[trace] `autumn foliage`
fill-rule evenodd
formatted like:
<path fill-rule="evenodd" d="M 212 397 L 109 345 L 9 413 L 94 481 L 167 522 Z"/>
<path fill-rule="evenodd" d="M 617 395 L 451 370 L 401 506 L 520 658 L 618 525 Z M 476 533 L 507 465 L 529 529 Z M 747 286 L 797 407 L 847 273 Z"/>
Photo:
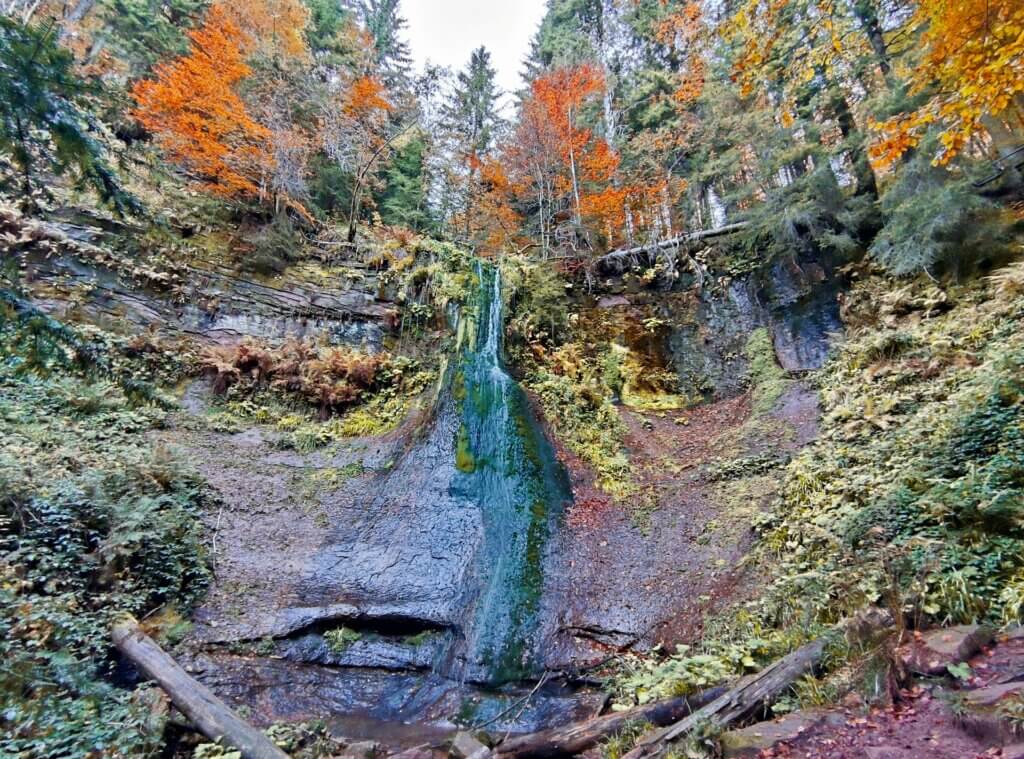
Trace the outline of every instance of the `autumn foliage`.
<path fill-rule="evenodd" d="M 202 26 L 190 33 L 190 53 L 154 68 L 154 78 L 138 81 L 131 91 L 136 105 L 132 115 L 155 136 L 166 157 L 186 168 L 209 191 L 224 197 L 258 199 L 281 194 L 280 182 L 274 181 L 276 171 L 293 172 L 294 157 L 305 155 L 306 141 L 301 132 L 286 125 L 271 129 L 257 119 L 239 93 L 239 85 L 253 73 L 248 61 L 254 54 L 298 60 L 308 56 L 303 35 L 309 12 L 299 0 L 250 0 L 244 3 L 217 2 L 208 9 Z"/>
<path fill-rule="evenodd" d="M 478 211 L 488 232 L 483 248 L 514 247 L 524 249 L 529 243 L 522 235 L 522 208 L 537 207 L 542 249 L 567 245 L 575 251 L 597 249 L 626 241 L 627 228 L 641 233 L 645 219 L 655 218 L 666 201 L 669 182 L 665 177 L 633 176 L 623 171 L 620 152 L 588 126 L 588 113 L 605 93 L 606 83 L 602 69 L 592 63 L 551 70 L 532 81 L 528 98 L 523 101 L 516 130 L 503 147 L 501 158 L 483 162 L 480 175 L 487 190 Z"/>
<path fill-rule="evenodd" d="M 237 85 L 252 72 L 245 58 L 252 45 L 252 39 L 242 31 L 222 4 L 215 4 L 208 12 L 203 26 L 190 34 L 192 49 L 188 55 L 156 67 L 154 79 L 137 82 L 132 92 L 136 105 L 133 114 L 146 129 L 154 133 L 166 156 L 190 170 L 211 192 L 229 197 L 257 197 L 273 161 L 268 146 L 270 131 L 250 117 L 247 106 L 237 92 Z"/>
<path fill-rule="evenodd" d="M 387 354 L 370 354 L 343 347 L 325 347 L 298 340 L 290 340 L 277 347 L 249 340 L 234 345 L 210 346 L 203 352 L 200 361 L 203 370 L 212 381 L 215 392 L 224 393 L 238 384 L 249 389 L 270 388 L 294 394 L 317 406 L 324 416 L 354 404 L 379 384 L 381 370 L 388 365 L 390 358 Z"/>
<path fill-rule="evenodd" d="M 386 97 L 384 85 L 375 77 L 366 75 L 355 78 L 343 100 L 342 109 L 345 114 L 352 118 L 367 118 L 378 112 L 384 113 L 392 111 L 393 107 Z"/>
<path fill-rule="evenodd" d="M 971 138 L 986 130 L 986 119 L 1000 118 L 1012 105 L 1019 111 L 1024 90 L 1024 4 L 1018 0 L 920 0 L 911 23 L 921 29 L 922 56 L 910 73 L 913 91 L 936 91 L 922 108 L 873 125 L 880 133 L 880 139 L 870 150 L 876 166 L 887 166 L 918 145 L 925 130 L 933 124 L 940 127 L 941 151 L 936 159 L 939 164 L 947 163 L 965 148 Z"/>

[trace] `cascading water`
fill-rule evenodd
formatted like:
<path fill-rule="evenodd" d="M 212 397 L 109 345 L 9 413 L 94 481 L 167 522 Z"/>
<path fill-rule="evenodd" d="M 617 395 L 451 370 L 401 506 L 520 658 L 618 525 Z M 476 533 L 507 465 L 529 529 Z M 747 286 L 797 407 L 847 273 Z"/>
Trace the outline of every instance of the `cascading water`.
<path fill-rule="evenodd" d="M 505 370 L 502 353 L 504 329 L 500 273 L 495 267 L 479 263 L 476 270 L 479 286 L 476 308 L 461 329 L 463 345 L 458 369 L 452 380 L 452 396 L 463 405 L 456 447 L 456 462 L 459 473 L 452 484 L 452 493 L 477 502 L 483 521 L 483 544 L 478 563 L 478 594 L 472 618 L 465 621 L 465 677 L 494 683 L 522 679 L 535 671 L 536 626 L 543 585 L 544 548 L 549 533 L 569 497 L 569 484 L 549 442 L 539 429 L 524 392 Z"/>
<path fill-rule="evenodd" d="M 278 650 L 288 664 L 273 660 L 269 667 L 292 667 L 287 679 L 272 675 L 254 691 L 297 712 L 326 714 L 344 722 L 344 731 L 368 729 L 373 737 L 392 734 L 395 723 L 437 726 L 488 724 L 491 728 L 528 732 L 580 718 L 594 709 L 587 697 L 552 689 L 536 692 L 528 683 L 549 663 L 554 610 L 550 599 L 559 592 L 558 577 L 545 578 L 545 569 L 557 562 L 547 545 L 557 537 L 561 515 L 571 495 L 568 479 L 532 412 L 525 393 L 506 370 L 503 358 L 503 315 L 500 273 L 494 266 L 480 261 L 475 268 L 473 294 L 458 317 L 458 342 L 433 407 L 401 436 L 376 440 L 372 449 L 359 449 L 361 462 L 375 462 L 379 477 L 350 481 L 334 505 L 346 516 L 330 523 L 316 552 L 304 557 L 302 577 L 280 609 L 232 622 L 246 638 L 289 635 Z M 342 625 L 355 631 L 358 640 L 333 649 L 328 636 Z M 252 680 L 251 662 L 245 661 L 243 679 Z"/>

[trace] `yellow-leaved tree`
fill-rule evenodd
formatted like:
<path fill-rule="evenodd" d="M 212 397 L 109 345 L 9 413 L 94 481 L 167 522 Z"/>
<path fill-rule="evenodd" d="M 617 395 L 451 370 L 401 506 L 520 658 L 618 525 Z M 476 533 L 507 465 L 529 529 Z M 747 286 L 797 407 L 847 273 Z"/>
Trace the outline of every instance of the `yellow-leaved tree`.
<path fill-rule="evenodd" d="M 920 57 L 908 73 L 915 93 L 934 93 L 919 109 L 872 125 L 881 135 L 869 150 L 874 164 L 879 167 L 887 166 L 918 145 L 926 131 L 933 125 L 940 127 L 941 149 L 935 160 L 939 164 L 946 164 L 963 149 L 973 137 L 986 130 L 1003 129 L 1008 121 L 1012 130 L 1024 127 L 1024 3 L 1019 0 L 919 0 L 910 24 L 921 31 Z"/>

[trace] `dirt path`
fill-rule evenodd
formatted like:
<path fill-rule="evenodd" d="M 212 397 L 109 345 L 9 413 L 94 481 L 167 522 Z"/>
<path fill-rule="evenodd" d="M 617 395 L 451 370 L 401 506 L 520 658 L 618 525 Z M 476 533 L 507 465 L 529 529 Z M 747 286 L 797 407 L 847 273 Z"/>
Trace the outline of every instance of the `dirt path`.
<path fill-rule="evenodd" d="M 1024 733 L 1002 710 L 1024 698 L 1024 631 L 1018 628 L 1000 636 L 968 661 L 972 675 L 962 683 L 949 677 L 919 679 L 899 692 L 893 705 L 866 709 L 856 696 L 848 697 L 845 708 L 800 712 L 777 720 L 747 727 L 739 733 L 745 735 L 725 756 L 765 759 L 986 759 L 1021 759 L 1024 755 Z"/>

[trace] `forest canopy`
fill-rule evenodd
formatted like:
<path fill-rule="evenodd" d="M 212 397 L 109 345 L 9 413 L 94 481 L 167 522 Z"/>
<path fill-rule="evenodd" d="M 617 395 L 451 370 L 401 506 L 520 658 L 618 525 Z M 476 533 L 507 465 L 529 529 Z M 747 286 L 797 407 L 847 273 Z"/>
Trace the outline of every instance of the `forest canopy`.
<path fill-rule="evenodd" d="M 237 3 L 190 0 L 85 0 L 72 4 L 12 0 L 4 5 L 2 143 L 10 163 L 4 186 L 45 190 L 44 172 L 69 173 L 126 212 L 145 213 L 124 194 L 113 165 L 142 148 L 204 192 L 279 224 L 312 228 L 337 220 L 355 242 L 359 224 L 371 219 L 457 240 L 488 256 L 517 252 L 581 264 L 616 248 L 648 245 L 739 221 L 746 227 L 731 239 L 731 261 L 751 261 L 799 244 L 846 255 L 864 250 L 895 273 L 936 272 L 997 256 L 1009 221 L 996 201 L 1010 191 L 1003 171 L 1018 158 L 1024 100 L 1024 10 L 1013 0 L 950 3 L 945 0 L 752 0 L 726 5 L 664 0 L 552 0 L 531 46 L 514 112 L 503 111 L 489 52 L 479 48 L 461 70 L 413 71 L 398 0 L 247 0 Z"/>

